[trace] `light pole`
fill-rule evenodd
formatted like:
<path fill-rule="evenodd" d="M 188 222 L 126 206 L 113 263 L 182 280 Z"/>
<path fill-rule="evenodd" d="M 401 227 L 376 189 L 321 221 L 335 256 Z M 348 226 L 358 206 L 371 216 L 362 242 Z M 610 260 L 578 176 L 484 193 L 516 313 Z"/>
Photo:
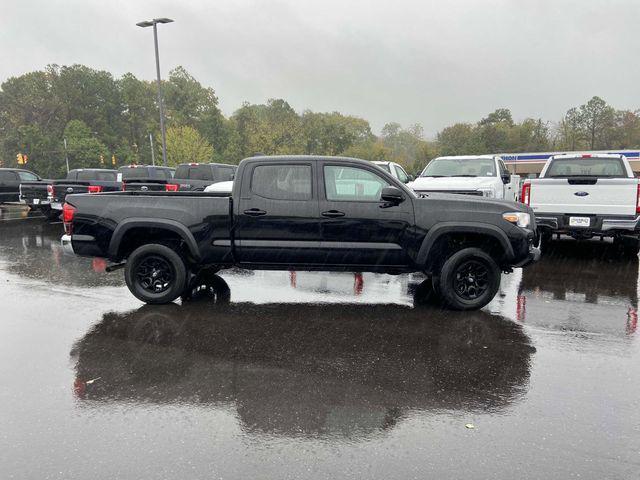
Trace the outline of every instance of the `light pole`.
<path fill-rule="evenodd" d="M 158 100 L 160 115 L 160 124 L 162 140 L 162 148 L 163 162 L 164 166 L 167 166 L 166 137 L 166 133 L 164 121 L 164 112 L 162 92 L 160 70 L 159 56 L 157 32 L 157 24 L 160 23 L 164 24 L 173 22 L 173 20 L 168 18 L 159 18 L 149 21 L 143 21 L 136 24 L 137 26 L 145 28 L 153 26 L 156 66 L 158 93 Z"/>

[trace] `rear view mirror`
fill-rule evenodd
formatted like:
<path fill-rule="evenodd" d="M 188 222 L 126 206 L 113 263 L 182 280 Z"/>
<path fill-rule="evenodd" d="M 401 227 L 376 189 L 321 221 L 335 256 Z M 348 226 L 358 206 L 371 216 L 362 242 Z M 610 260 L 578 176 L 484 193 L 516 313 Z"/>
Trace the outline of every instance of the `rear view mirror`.
<path fill-rule="evenodd" d="M 402 191 L 396 187 L 392 186 L 388 186 L 383 188 L 381 192 L 381 200 L 385 202 L 393 203 L 394 204 L 398 204 L 404 201 L 404 195 Z"/>

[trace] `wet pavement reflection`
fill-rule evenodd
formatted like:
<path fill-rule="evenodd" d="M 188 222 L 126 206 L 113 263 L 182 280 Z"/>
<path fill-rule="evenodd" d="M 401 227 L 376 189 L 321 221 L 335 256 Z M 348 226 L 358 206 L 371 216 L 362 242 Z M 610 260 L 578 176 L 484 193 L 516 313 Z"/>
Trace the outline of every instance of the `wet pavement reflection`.
<path fill-rule="evenodd" d="M 215 277 L 201 298 L 165 306 L 144 306 L 128 293 L 120 272 L 104 273 L 105 262 L 64 256 L 58 245 L 62 226 L 14 213 L 0 216 L 0 384 L 0 478 L 498 478 L 637 478 L 640 466 L 639 351 L 637 338 L 638 260 L 622 260 L 610 244 L 555 242 L 539 264 L 503 277 L 500 295 L 481 312 L 447 312 L 425 300 L 422 275 L 329 274 L 325 273 L 226 271 Z"/>

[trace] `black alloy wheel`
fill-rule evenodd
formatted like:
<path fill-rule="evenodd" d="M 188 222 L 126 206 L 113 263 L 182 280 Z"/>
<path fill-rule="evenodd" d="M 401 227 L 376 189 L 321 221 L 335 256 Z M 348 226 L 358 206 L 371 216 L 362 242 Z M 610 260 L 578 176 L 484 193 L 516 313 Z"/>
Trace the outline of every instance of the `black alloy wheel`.
<path fill-rule="evenodd" d="M 488 290 L 489 286 L 488 280 L 490 274 L 489 269 L 486 264 L 475 260 L 469 260 L 460 264 L 455 271 L 454 288 L 457 295 L 466 300 L 474 300 L 483 295 Z"/>
<path fill-rule="evenodd" d="M 145 258 L 138 264 L 136 272 L 136 278 L 139 285 L 142 289 L 151 293 L 158 294 L 167 290 L 170 286 L 175 277 L 175 272 L 170 263 L 163 257 L 155 255 L 150 255 Z"/>

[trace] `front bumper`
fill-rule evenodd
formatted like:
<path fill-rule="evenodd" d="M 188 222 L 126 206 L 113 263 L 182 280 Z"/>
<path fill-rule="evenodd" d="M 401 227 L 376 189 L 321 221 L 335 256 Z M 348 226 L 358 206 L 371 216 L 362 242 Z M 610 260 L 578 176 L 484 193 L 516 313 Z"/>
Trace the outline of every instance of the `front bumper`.
<path fill-rule="evenodd" d="M 536 224 L 539 229 L 543 229 L 550 230 L 555 233 L 575 232 L 611 235 L 616 231 L 633 232 L 640 232 L 640 216 L 593 215 L 583 214 L 577 214 L 573 215 L 565 214 L 536 214 Z M 582 227 L 576 226 L 570 226 L 569 221 L 570 217 L 586 217 L 590 218 L 590 222 L 589 226 Z"/>
<path fill-rule="evenodd" d="M 529 247 L 529 251 L 527 257 L 523 260 L 513 266 L 517 268 L 525 267 L 540 260 L 541 256 L 541 249 L 538 247 L 532 245 Z"/>

